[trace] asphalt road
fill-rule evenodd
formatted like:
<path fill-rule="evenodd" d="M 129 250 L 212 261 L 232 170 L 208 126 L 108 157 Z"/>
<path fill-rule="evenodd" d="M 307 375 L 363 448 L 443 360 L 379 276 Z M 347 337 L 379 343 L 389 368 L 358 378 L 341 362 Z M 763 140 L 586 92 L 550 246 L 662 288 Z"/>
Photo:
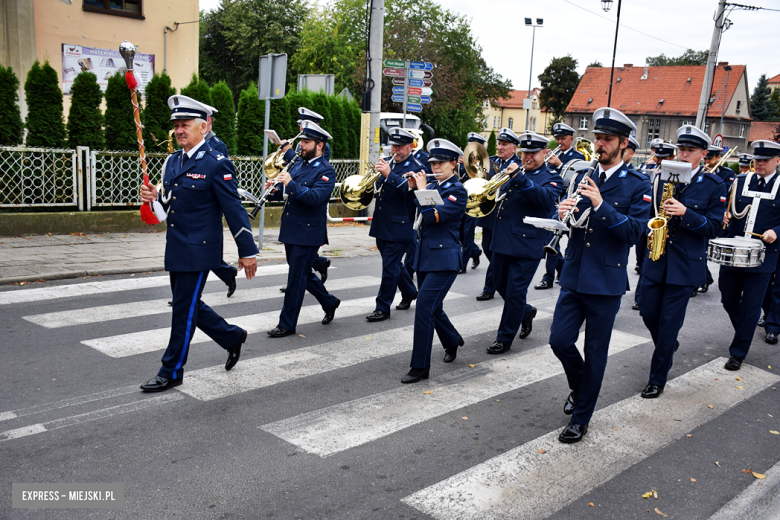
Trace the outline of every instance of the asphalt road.
<path fill-rule="evenodd" d="M 381 268 L 379 257 L 334 259 L 327 286 L 344 302 L 332 324 L 323 327 L 316 301 L 307 294 L 297 336 L 270 340 L 263 331 L 273 326 L 281 304 L 284 267 L 266 266 L 255 281 L 240 280 L 236 295 L 226 301 L 224 284 L 212 279 L 203 298 L 227 319 L 253 330 L 234 371 L 224 372 L 225 352 L 206 338 L 194 338 L 183 386 L 161 394 L 142 394 L 136 386 L 155 375 L 168 336 L 170 291 L 164 273 L 112 276 L 0 288 L 2 359 L 0 366 L 0 518 L 332 518 L 345 519 L 560 518 L 627 519 L 638 518 L 723 519 L 751 507 L 755 518 L 774 518 L 778 510 L 778 476 L 780 416 L 778 346 L 767 345 L 759 328 L 742 372 L 723 371 L 732 330 L 715 287 L 690 302 L 667 392 L 656 402 L 637 398 L 647 381 L 652 345 L 629 292 L 617 318 L 605 381 L 588 437 L 579 445 L 563 446 L 554 439 L 569 420 L 561 411 L 569 389 L 547 342 L 558 289 L 529 292 L 529 301 L 540 310 L 532 334 L 501 357 L 484 353 L 495 337 L 503 301 L 477 302 L 487 264 L 456 279 L 444 308 L 467 342 L 453 364 L 442 364 L 443 351 L 435 339 L 431 379 L 416 385 L 399 384 L 410 363 L 413 311 L 393 311 L 391 320 L 369 325 L 363 317 L 372 311 Z M 12 483 L 125 483 L 125 506 L 120 509 L 12 509 Z M 654 489 L 659 498 L 641 498 Z"/>

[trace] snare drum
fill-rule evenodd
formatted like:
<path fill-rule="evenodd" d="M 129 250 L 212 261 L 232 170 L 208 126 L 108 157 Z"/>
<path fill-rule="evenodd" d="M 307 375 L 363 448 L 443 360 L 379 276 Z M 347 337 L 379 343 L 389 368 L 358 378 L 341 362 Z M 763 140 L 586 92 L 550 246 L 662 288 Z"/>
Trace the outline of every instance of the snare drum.
<path fill-rule="evenodd" d="M 712 261 L 721 265 L 736 267 L 743 267 L 747 268 L 760 266 L 764 259 L 766 249 L 762 241 L 741 237 L 733 238 L 721 238 L 710 240 L 708 247 L 708 260 Z"/>

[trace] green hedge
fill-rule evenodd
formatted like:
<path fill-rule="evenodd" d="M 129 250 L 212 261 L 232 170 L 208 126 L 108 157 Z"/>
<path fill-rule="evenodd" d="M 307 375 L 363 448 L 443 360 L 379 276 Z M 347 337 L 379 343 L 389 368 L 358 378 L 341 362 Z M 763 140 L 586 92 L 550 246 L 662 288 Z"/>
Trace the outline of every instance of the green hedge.
<path fill-rule="evenodd" d="M 60 148 L 65 146 L 66 132 L 63 120 L 63 94 L 59 87 L 59 79 L 56 72 L 46 59 L 42 66 L 37 59 L 29 71 L 25 84 L 25 91 L 28 110 L 26 122 L 27 132 L 26 145 L 32 147 L 41 147 Z"/>
<path fill-rule="evenodd" d="M 103 130 L 103 116 L 100 106 L 103 96 L 97 81 L 97 76 L 93 72 L 83 71 L 76 77 L 71 88 L 71 104 L 68 117 L 67 127 L 69 147 L 85 146 L 94 149 L 103 149 L 105 145 Z"/>
<path fill-rule="evenodd" d="M 171 78 L 164 72 L 160 74 L 155 74 L 146 85 L 144 106 L 141 116 L 143 127 L 144 144 L 147 151 L 151 152 L 166 153 L 168 148 L 168 133 L 173 128 L 170 118 L 171 112 L 168 105 L 169 97 L 176 94 L 176 89 L 171 86 Z M 175 149 L 176 147 L 175 138 L 172 138 Z"/>
<path fill-rule="evenodd" d="M 10 66 L 6 68 L 0 65 L 0 146 L 15 146 L 21 144 L 23 140 L 23 131 L 24 125 L 21 118 L 20 109 L 18 103 L 18 95 L 19 81 Z"/>

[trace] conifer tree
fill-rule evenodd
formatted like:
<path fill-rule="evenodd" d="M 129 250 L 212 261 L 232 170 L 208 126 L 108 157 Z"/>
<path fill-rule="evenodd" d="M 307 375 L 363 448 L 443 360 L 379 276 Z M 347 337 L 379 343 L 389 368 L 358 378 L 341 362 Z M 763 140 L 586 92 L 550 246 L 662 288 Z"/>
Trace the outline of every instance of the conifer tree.
<path fill-rule="evenodd" d="M 214 116 L 212 130 L 226 145 L 231 154 L 236 154 L 236 126 L 235 107 L 232 93 L 227 85 L 224 81 L 220 81 L 211 88 L 211 95 L 212 105 L 218 112 Z"/>
<path fill-rule="evenodd" d="M 753 119 L 757 121 L 772 121 L 778 108 L 770 97 L 771 93 L 765 73 L 760 78 L 751 98 L 751 114 Z"/>
<path fill-rule="evenodd" d="M 331 141 L 331 150 L 333 158 L 349 158 L 349 133 L 348 120 L 346 114 L 345 100 L 338 96 L 330 96 L 331 120 L 331 134 L 333 138 Z"/>
<path fill-rule="evenodd" d="M 123 75 L 118 71 L 109 78 L 105 94 L 106 101 L 105 120 L 105 141 L 106 149 L 117 151 L 134 151 L 138 149 L 136 130 L 130 91 Z"/>
<path fill-rule="evenodd" d="M 143 125 L 143 134 L 146 150 L 150 152 L 166 153 L 168 148 L 167 140 L 169 131 L 173 128 L 172 124 L 169 120 L 171 112 L 168 103 L 168 98 L 176 93 L 176 89 L 171 86 L 171 79 L 164 71 L 160 74 L 155 74 L 148 82 L 145 89 L 145 99 L 144 108 L 141 114 L 141 118 Z M 174 148 L 176 148 L 175 138 L 172 137 Z"/>
<path fill-rule="evenodd" d="M 193 73 L 190 83 L 179 92 L 184 95 L 208 105 L 213 106 L 210 89 L 206 81 L 198 78 L 198 76 Z"/>
<path fill-rule="evenodd" d="M 283 97 L 285 98 L 272 100 L 270 107 L 270 129 L 274 129 L 282 140 L 290 139 L 298 134 L 298 129 L 294 121 L 290 123 L 290 109 L 288 96 Z M 272 147 L 269 154 L 273 149 Z"/>
<path fill-rule="evenodd" d="M 85 146 L 95 150 L 104 149 L 103 118 L 100 105 L 102 101 L 103 95 L 97 81 L 97 77 L 93 72 L 82 71 L 75 79 L 71 88 L 71 103 L 66 127 L 68 132 L 69 147 Z"/>
<path fill-rule="evenodd" d="M 495 130 L 492 130 L 487 143 L 487 152 L 489 156 L 494 156 L 497 152 L 497 142 L 495 132 Z"/>
<path fill-rule="evenodd" d="M 21 144 L 23 140 L 23 132 L 24 126 L 21 117 L 20 108 L 18 104 L 18 95 L 19 81 L 10 66 L 6 68 L 0 65 L 0 146 L 15 146 Z"/>
<path fill-rule="evenodd" d="M 256 84 L 253 81 L 247 88 L 241 92 L 239 99 L 237 123 L 237 132 L 238 136 L 237 145 L 237 151 L 238 155 L 262 155 L 263 148 L 264 102 L 258 99 L 258 93 Z M 286 137 L 279 136 L 283 139 Z"/>
<path fill-rule="evenodd" d="M 26 145 L 34 147 L 48 147 L 57 148 L 65 146 L 66 133 L 63 118 L 63 94 L 59 87 L 59 80 L 56 72 L 46 59 L 43 64 L 36 60 L 29 71 L 25 84 L 25 91 L 28 108 L 26 123 L 27 132 Z"/>

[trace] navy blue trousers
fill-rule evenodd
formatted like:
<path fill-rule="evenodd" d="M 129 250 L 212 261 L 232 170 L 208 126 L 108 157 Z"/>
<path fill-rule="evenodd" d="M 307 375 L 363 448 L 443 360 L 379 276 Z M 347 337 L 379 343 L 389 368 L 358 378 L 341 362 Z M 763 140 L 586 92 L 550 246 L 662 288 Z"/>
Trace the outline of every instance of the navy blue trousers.
<path fill-rule="evenodd" d="M 494 270 L 494 278 L 497 290 L 505 301 L 496 340 L 507 345 L 511 345 L 521 325 L 523 319 L 530 314 L 532 308 L 526 301 L 528 288 L 539 264 L 540 260 L 520 258 L 495 252 L 491 264 Z"/>
<path fill-rule="evenodd" d="M 312 268 L 317 271 L 320 271 L 325 268 L 326 265 L 328 261 L 329 260 L 325 257 L 317 255 L 312 265 Z"/>
<path fill-rule="evenodd" d="M 415 232 L 414 240 L 407 242 L 407 247 L 405 253 L 404 262 L 403 262 L 406 269 L 410 276 L 413 277 L 415 271 L 414 268 L 414 263 L 415 253 L 417 242 L 417 237 Z"/>
<path fill-rule="evenodd" d="M 307 290 L 314 296 L 326 312 L 333 309 L 338 301 L 336 297 L 328 293 L 319 277 L 313 273 L 312 267 L 319 246 L 306 246 L 285 244 L 286 259 L 289 267 L 287 285 L 278 326 L 286 330 L 295 331 L 302 303 Z"/>
<path fill-rule="evenodd" d="M 737 356 L 742 358 L 746 357 L 751 345 L 756 326 L 760 317 L 761 306 L 772 273 L 757 273 L 748 271 L 744 268 L 738 268 L 721 266 L 719 276 L 718 284 L 721 294 L 721 302 L 728 315 L 736 332 L 729 348 L 730 355 Z"/>
<path fill-rule="evenodd" d="M 550 344 L 555 355 L 562 363 L 570 389 L 577 394 L 577 404 L 570 421 L 577 424 L 588 424 L 595 408 L 607 363 L 609 344 L 616 315 L 619 309 L 621 296 L 590 295 L 578 293 L 561 288 L 551 327 Z M 583 322 L 586 322 L 584 346 L 584 359 L 575 345 Z"/>
<path fill-rule="evenodd" d="M 431 354 L 434 329 L 444 349 L 454 348 L 460 342 L 460 335 L 452 324 L 443 310 L 443 301 L 457 276 L 457 271 L 443 271 L 439 272 L 418 272 L 418 296 L 415 311 L 415 316 L 412 357 L 410 368 L 430 369 Z"/>
<path fill-rule="evenodd" d="M 485 284 L 483 291 L 490 294 L 494 294 L 496 291 L 494 280 L 492 259 L 493 257 L 493 251 L 491 247 L 492 235 L 492 229 L 483 228 L 482 237 L 482 248 L 486 256 L 490 262 L 486 271 Z"/>
<path fill-rule="evenodd" d="M 560 250 L 560 245 L 556 246 L 557 251 L 557 255 L 546 254 L 545 268 L 546 272 L 542 279 L 554 284 L 556 273 L 559 278 L 564 264 L 564 260 Z M 550 234 L 551 238 L 552 234 Z"/>
<path fill-rule="evenodd" d="M 229 324 L 200 299 L 208 276 L 208 271 L 200 272 L 169 272 L 172 294 L 172 312 L 171 333 L 168 345 L 162 358 L 162 365 L 157 375 L 162 377 L 175 380 L 183 378 L 185 365 L 187 361 L 190 344 L 196 328 L 200 329 L 224 349 L 232 347 L 241 337 L 243 329 Z"/>
<path fill-rule="evenodd" d="M 464 214 L 460 226 L 460 241 L 462 245 L 462 254 L 461 265 L 463 269 L 467 268 L 469 259 L 476 257 L 478 258 L 481 253 L 480 249 L 476 245 L 474 241 L 476 224 L 477 219 Z"/>
<path fill-rule="evenodd" d="M 215 275 L 227 285 L 233 278 L 237 276 L 237 269 L 224 262 L 223 259 L 219 268 L 212 270 Z"/>
<path fill-rule="evenodd" d="M 770 333 L 780 334 L 780 278 L 777 277 L 777 269 L 772 276 L 763 301 L 762 308 L 766 317 L 765 332 Z M 780 269 L 780 261 L 777 268 Z"/>
<path fill-rule="evenodd" d="M 402 298 L 406 300 L 411 300 L 415 298 L 417 290 L 408 271 L 401 261 L 408 248 L 409 241 L 400 242 L 383 240 L 377 238 L 376 243 L 382 258 L 382 277 L 376 301 L 375 309 L 390 314 L 390 307 L 396 292 L 396 288 L 400 289 Z"/>
<path fill-rule="evenodd" d="M 664 386 L 667 381 L 668 373 L 672 365 L 675 344 L 684 321 L 686 311 L 694 286 L 684 286 L 660 283 L 644 278 L 642 282 L 642 293 L 639 301 L 640 313 L 646 326 L 651 334 L 655 347 L 651 361 L 649 384 Z"/>

